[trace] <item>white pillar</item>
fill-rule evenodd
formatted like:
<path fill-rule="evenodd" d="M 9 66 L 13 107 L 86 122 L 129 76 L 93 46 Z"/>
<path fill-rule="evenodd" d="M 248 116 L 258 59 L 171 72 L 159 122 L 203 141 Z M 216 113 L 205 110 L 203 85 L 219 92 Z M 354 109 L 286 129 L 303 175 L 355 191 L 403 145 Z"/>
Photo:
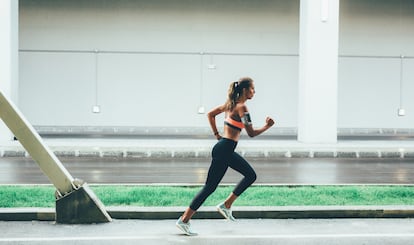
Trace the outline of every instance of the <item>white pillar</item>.
<path fill-rule="evenodd" d="M 333 143 L 337 142 L 337 92 L 338 40 L 339 4 L 339 0 L 300 0 L 300 35 L 299 58 L 299 77 L 298 140 L 307 143 Z"/>
<path fill-rule="evenodd" d="M 3 93 L 6 96 L 17 103 L 18 75 L 18 0 L 0 0 L 0 89 Z M 10 131 L 0 119 L 0 145 L 6 144 L 12 141 L 13 135 Z"/>

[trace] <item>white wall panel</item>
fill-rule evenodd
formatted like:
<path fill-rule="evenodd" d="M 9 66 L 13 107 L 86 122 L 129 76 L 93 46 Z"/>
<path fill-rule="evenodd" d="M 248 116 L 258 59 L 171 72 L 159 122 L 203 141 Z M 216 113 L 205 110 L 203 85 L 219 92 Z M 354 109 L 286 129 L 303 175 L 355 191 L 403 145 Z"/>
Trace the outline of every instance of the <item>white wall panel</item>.
<path fill-rule="evenodd" d="M 101 123 L 103 125 L 153 126 L 157 127 L 162 126 L 185 126 L 198 124 L 196 119 L 199 94 L 199 69 L 197 56 L 164 55 L 131 55 L 105 54 L 100 56 L 99 63 L 99 103 L 102 104 Z"/>
<path fill-rule="evenodd" d="M 362 128 L 380 128 L 409 127 L 409 125 L 403 123 L 401 119 L 406 119 L 397 116 L 397 110 L 399 106 L 399 87 L 400 78 L 399 67 L 400 63 L 399 59 L 347 58 L 340 58 L 339 83 L 339 109 L 340 113 L 339 122 L 339 127 Z"/>
<path fill-rule="evenodd" d="M 382 55 L 389 55 L 393 56 L 402 54 L 414 56 L 414 27 L 414 0 L 341 0 L 340 5 L 340 54 L 355 55 L 371 55 L 375 56 Z"/>
<path fill-rule="evenodd" d="M 414 99 L 411 95 L 414 88 L 414 44 L 414 7 L 414 0 L 397 0 L 393 1 L 381 0 L 341 0 L 340 19 L 340 53 L 343 57 L 339 58 L 339 112 L 338 127 L 343 128 L 412 128 L 414 123 Z M 400 54 L 410 58 L 404 60 L 403 79 L 403 104 L 406 111 L 406 116 L 398 117 L 397 112 L 400 102 Z"/>
<path fill-rule="evenodd" d="M 19 97 L 21 102 L 20 107 L 24 114 L 32 124 L 39 125 L 84 125 L 93 124 L 96 119 L 91 112 L 92 106 L 94 103 L 95 60 L 93 54 L 49 53 L 20 53 L 20 93 Z"/>

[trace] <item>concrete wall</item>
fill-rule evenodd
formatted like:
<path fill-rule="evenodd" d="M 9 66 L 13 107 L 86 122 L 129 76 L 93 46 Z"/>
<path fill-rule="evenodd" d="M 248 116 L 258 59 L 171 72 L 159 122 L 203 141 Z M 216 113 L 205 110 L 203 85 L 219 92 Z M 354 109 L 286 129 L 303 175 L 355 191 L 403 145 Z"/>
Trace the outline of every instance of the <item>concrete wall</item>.
<path fill-rule="evenodd" d="M 9 0 L 0 1 L 0 91 L 2 95 L 13 103 L 17 103 L 18 97 L 17 91 L 18 91 L 18 39 L 18 3 L 15 1 Z M 14 137 L 0 116 L 0 144 L 11 142 Z"/>
<path fill-rule="evenodd" d="M 339 60 L 339 116 L 338 121 L 339 127 L 386 128 L 413 128 L 414 122 L 414 99 L 412 95 L 414 88 L 414 41 L 414 0 L 398 0 L 394 1 L 380 0 L 341 0 L 340 21 L 339 52 L 342 57 Z M 401 63 L 400 54 L 410 58 L 403 59 L 402 82 L 402 105 L 406 110 L 406 117 L 397 117 L 397 110 L 400 105 L 400 84 Z"/>
<path fill-rule="evenodd" d="M 105 1 L 101 0 L 83 1 L 50 0 L 36 1 L 20 0 L 20 36 L 21 108 L 34 125 L 42 125 L 161 126 L 207 126 L 206 116 L 197 114 L 200 105 L 208 109 L 225 101 L 229 82 L 244 76 L 252 76 L 257 82 L 257 100 L 250 104 L 255 118 L 262 120 L 267 113 L 278 118 L 281 125 L 288 126 L 296 124 L 297 57 L 286 56 L 282 54 L 296 54 L 298 47 L 298 1 L 201 1 L 166 0 L 146 1 Z M 93 114 L 91 109 L 96 100 L 101 107 L 101 113 Z M 209 65 L 214 65 L 217 69 L 209 69 Z M 86 52 L 94 50 L 100 53 Z"/>
<path fill-rule="evenodd" d="M 275 117 L 279 127 L 297 127 L 299 15 L 299 1 L 287 0 L 234 0 L 230 1 L 174 0 L 121 0 L 115 1 L 93 0 L 20 0 L 20 78 L 19 103 L 23 112 L 34 125 L 73 126 L 201 127 L 208 127 L 205 115 L 197 113 L 199 106 L 204 106 L 207 110 L 225 100 L 229 82 L 243 76 L 250 76 L 255 79 L 257 92 L 255 99 L 248 103 L 255 123 L 260 125 L 266 114 Z M 414 81 L 414 0 L 340 0 L 339 85 L 338 127 L 391 128 L 407 128 L 414 124 L 414 97 L 410 95 Z M 410 56 L 404 60 L 403 104 L 407 112 L 405 117 L 397 117 L 400 97 L 400 61 L 397 57 L 401 55 Z M 101 113 L 92 113 L 92 107 L 96 104 L 101 105 Z"/>

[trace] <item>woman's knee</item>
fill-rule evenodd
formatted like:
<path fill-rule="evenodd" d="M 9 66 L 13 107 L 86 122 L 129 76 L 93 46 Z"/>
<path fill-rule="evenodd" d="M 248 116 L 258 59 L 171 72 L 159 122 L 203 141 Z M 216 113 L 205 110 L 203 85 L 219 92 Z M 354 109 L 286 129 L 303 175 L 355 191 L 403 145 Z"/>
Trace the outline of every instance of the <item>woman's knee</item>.
<path fill-rule="evenodd" d="M 246 176 L 248 179 L 250 183 L 254 183 L 257 179 L 257 173 L 256 175 L 255 171 L 253 171 L 247 176 Z"/>

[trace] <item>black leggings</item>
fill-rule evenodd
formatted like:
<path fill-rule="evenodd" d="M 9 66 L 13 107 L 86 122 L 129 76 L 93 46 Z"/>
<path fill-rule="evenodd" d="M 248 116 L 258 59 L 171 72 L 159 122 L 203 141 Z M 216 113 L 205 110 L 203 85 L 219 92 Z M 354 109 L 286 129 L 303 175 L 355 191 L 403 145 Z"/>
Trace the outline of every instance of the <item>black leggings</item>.
<path fill-rule="evenodd" d="M 222 179 L 228 168 L 230 167 L 243 175 L 244 177 L 237 185 L 234 189 L 233 192 L 236 196 L 240 196 L 256 179 L 256 173 L 246 160 L 234 151 L 237 145 L 237 142 L 225 138 L 221 138 L 218 142 L 213 148 L 212 153 L 212 161 L 208 173 L 206 182 L 204 186 L 200 192 L 196 195 L 190 205 L 190 208 L 195 211 L 201 206 L 204 202 L 216 189 L 218 185 Z"/>

